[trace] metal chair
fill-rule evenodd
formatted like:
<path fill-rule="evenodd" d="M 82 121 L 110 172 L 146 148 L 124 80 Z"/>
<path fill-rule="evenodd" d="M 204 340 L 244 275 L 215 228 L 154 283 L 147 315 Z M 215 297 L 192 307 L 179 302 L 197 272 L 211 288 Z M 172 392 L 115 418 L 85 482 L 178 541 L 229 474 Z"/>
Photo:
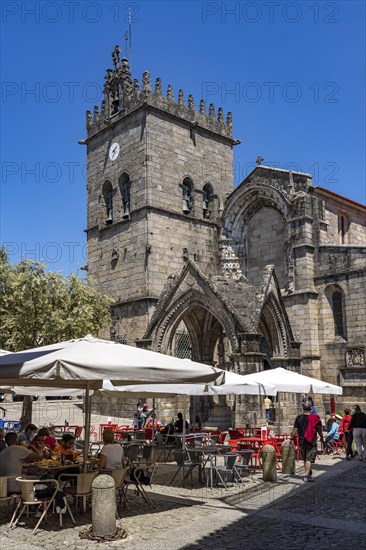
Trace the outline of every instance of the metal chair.
<path fill-rule="evenodd" d="M 126 504 L 127 508 L 130 509 L 128 504 L 124 490 L 125 488 L 125 479 L 127 478 L 129 467 L 124 467 L 126 468 L 111 469 L 110 474 L 113 478 L 115 482 L 116 493 L 120 494 L 119 495 L 119 502 L 121 505 L 122 499 L 123 499 Z"/>
<path fill-rule="evenodd" d="M 135 492 L 137 496 L 141 495 L 146 503 L 150 504 L 154 509 L 156 506 L 149 496 L 146 491 L 145 486 L 150 485 L 151 487 L 153 476 L 155 472 L 155 464 L 151 464 L 144 469 L 139 467 L 134 468 L 130 471 L 130 475 L 125 478 L 124 483 L 124 497 L 127 504 L 128 504 L 127 490 L 129 486 L 135 486 Z M 148 484 L 144 483 L 146 478 L 150 478 Z"/>
<path fill-rule="evenodd" d="M 213 471 L 212 474 L 217 474 L 217 478 L 218 477 L 225 488 L 228 488 L 226 482 L 226 478 L 229 474 L 233 480 L 238 486 L 238 479 L 240 483 L 242 481 L 238 472 L 236 468 L 236 462 L 239 455 L 235 453 L 228 453 L 224 455 L 224 465 L 218 465 L 212 462 L 210 467 Z"/>
<path fill-rule="evenodd" d="M 27 513 L 27 519 L 29 516 L 29 507 L 34 506 L 41 505 L 43 509 L 42 513 L 32 533 L 34 535 L 43 519 L 47 519 L 47 513 L 51 505 L 55 503 L 55 498 L 57 493 L 60 489 L 58 482 L 54 479 L 49 479 L 43 480 L 18 477 L 15 479 L 19 482 L 21 490 L 20 499 L 10 523 L 10 528 L 15 528 L 18 522 L 26 509 Z M 37 485 L 41 487 L 53 485 L 54 489 L 50 496 L 43 497 L 36 497 Z M 65 500 L 66 507 L 75 526 L 75 520 L 66 499 Z M 59 522 L 61 528 L 62 526 L 62 513 L 60 510 L 59 515 Z M 18 516 L 17 515 L 20 508 Z"/>
<path fill-rule="evenodd" d="M 249 464 L 253 451 L 249 449 L 239 451 L 238 454 L 241 457 L 241 461 L 235 463 L 235 468 L 238 472 L 241 478 L 244 476 L 244 473 L 247 473 L 250 477 L 253 482 L 255 480 L 254 479 L 250 470 L 250 464 Z"/>
<path fill-rule="evenodd" d="M 17 493 L 8 494 L 8 481 L 11 480 L 15 480 L 17 476 L 0 476 L 0 504 L 5 502 L 9 505 L 12 501 L 15 501 L 18 497 Z"/>
<path fill-rule="evenodd" d="M 83 512 L 86 513 L 86 508 L 87 498 L 91 496 L 92 490 L 92 483 L 94 479 L 98 474 L 97 470 L 90 472 L 86 472 L 77 474 L 73 474 L 61 473 L 58 479 L 60 483 L 64 482 L 62 489 L 67 493 L 72 495 L 75 501 L 76 510 L 78 510 L 78 500 L 81 499 L 83 503 Z M 76 480 L 76 485 L 70 485 L 74 480 Z"/>
<path fill-rule="evenodd" d="M 124 448 L 124 453 L 129 465 L 133 464 L 133 463 L 138 461 L 138 454 L 140 450 L 141 446 L 140 443 L 132 443 Z"/>
<path fill-rule="evenodd" d="M 186 451 L 184 451 L 180 449 L 181 450 L 173 450 L 173 452 L 174 458 L 178 467 L 174 475 L 169 484 L 171 485 L 180 471 L 183 470 L 183 486 L 184 484 L 185 475 L 184 472 L 186 455 Z"/>

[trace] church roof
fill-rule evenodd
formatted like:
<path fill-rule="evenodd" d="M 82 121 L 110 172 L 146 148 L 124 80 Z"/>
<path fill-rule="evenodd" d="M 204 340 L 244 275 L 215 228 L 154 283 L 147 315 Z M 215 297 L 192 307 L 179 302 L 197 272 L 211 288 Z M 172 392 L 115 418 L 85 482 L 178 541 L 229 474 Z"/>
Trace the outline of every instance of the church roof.
<path fill-rule="evenodd" d="M 319 186 L 315 186 L 314 189 L 317 195 L 325 195 L 331 198 L 345 202 L 362 209 L 366 211 L 366 205 L 359 203 L 348 198 L 338 194 L 325 188 Z"/>

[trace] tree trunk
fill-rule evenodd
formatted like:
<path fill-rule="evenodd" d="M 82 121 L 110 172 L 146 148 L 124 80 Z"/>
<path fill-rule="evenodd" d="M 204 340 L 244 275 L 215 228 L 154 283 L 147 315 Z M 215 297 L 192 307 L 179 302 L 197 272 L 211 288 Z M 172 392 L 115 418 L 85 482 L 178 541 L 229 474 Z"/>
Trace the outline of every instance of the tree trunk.
<path fill-rule="evenodd" d="M 32 419 L 32 411 L 33 397 L 31 396 L 24 396 L 23 401 L 21 418 L 20 419 L 22 429 L 24 429 L 27 425 L 31 423 Z"/>

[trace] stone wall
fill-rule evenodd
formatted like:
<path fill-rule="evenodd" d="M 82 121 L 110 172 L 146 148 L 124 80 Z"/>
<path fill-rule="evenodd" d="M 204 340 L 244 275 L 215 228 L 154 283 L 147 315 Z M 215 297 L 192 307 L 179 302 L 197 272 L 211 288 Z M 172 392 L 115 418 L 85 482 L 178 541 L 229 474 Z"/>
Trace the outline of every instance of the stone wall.
<path fill-rule="evenodd" d="M 275 266 L 277 276 L 280 288 L 285 288 L 285 254 L 284 250 L 285 232 L 285 223 L 279 212 L 273 208 L 266 207 L 262 207 L 251 217 L 248 223 L 247 236 L 247 277 L 249 282 L 257 285 L 261 282 L 263 271 L 266 265 L 271 264 Z"/>

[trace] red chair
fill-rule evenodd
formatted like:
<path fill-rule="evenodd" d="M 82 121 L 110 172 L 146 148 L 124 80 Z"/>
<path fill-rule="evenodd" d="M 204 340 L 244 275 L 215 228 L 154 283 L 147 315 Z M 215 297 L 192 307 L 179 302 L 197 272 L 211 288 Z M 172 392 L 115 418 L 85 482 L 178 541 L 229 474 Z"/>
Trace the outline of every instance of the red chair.
<path fill-rule="evenodd" d="M 330 440 L 330 442 L 334 450 L 334 454 L 336 454 L 340 455 L 341 451 L 342 452 L 345 454 L 346 454 L 345 447 L 345 442 L 344 433 L 340 433 L 339 435 L 339 439 L 337 441 L 333 440 Z"/>
<path fill-rule="evenodd" d="M 74 436 L 76 441 L 77 440 L 81 438 L 81 434 L 83 430 L 83 427 L 81 426 L 77 426 L 75 429 Z"/>
<path fill-rule="evenodd" d="M 218 438 L 215 444 L 222 445 L 225 443 L 226 438 L 228 434 L 228 432 L 226 431 L 224 431 L 220 433 Z"/>
<path fill-rule="evenodd" d="M 94 436 L 94 441 L 97 441 L 98 440 L 98 436 L 96 431 L 95 430 L 95 426 L 91 425 L 90 428 L 89 437 Z"/>
<path fill-rule="evenodd" d="M 236 452 L 238 449 L 238 440 L 236 439 L 230 439 L 229 442 L 229 444 L 231 448 L 231 452 Z"/>
<path fill-rule="evenodd" d="M 241 435 L 240 435 L 236 429 L 233 429 L 229 428 L 228 431 L 230 440 L 231 439 L 237 439 L 243 436 Z"/>

